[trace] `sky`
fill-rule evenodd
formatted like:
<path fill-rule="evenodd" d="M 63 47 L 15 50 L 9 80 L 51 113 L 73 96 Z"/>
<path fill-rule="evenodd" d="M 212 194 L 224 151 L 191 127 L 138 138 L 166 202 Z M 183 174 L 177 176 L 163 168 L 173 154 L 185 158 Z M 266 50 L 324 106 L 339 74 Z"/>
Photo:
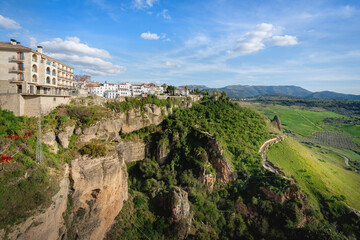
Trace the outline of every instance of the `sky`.
<path fill-rule="evenodd" d="M 74 67 L 76 74 L 90 74 L 93 80 L 111 82 L 152 83 L 174 85 L 205 85 L 209 87 L 223 87 L 229 85 L 296 85 L 312 91 L 322 91 L 327 90 L 345 93 L 360 94 L 360 0 L 354 0 L 205 0 L 86 0 L 82 1 L 70 0 L 50 0 L 44 1 L 22 0 L 0 0 L 0 41 L 6 42 L 13 38 L 25 46 L 35 49 L 39 45 L 43 46 L 44 53 Z"/>

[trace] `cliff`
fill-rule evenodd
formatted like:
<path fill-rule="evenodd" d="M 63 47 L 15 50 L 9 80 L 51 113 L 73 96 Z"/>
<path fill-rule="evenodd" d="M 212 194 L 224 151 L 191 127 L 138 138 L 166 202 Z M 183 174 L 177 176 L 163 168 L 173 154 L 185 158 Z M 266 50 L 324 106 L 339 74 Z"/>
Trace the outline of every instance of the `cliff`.
<path fill-rule="evenodd" d="M 127 169 L 124 161 L 119 160 L 117 154 L 112 154 L 114 155 L 98 158 L 94 158 L 82 157 L 75 159 L 71 162 L 71 168 L 72 186 L 73 192 L 71 196 L 71 208 L 72 218 L 71 229 L 76 238 L 81 239 L 102 239 L 115 218 L 120 211 L 124 202 L 128 197 Z"/>
<path fill-rule="evenodd" d="M 66 210 L 67 206 L 67 198 L 69 191 L 69 169 L 68 165 L 65 165 L 64 175 L 59 185 L 60 189 L 52 198 L 52 202 L 51 206 L 29 218 L 24 222 L 20 224 L 15 226 L 10 229 L 10 234 L 7 235 L 8 239 L 28 240 L 29 239 L 63 239 L 63 236 L 65 236 L 66 232 L 65 222 L 63 218 L 63 214 Z M 5 239 L 5 237 L 0 234 L 1 239 Z"/>

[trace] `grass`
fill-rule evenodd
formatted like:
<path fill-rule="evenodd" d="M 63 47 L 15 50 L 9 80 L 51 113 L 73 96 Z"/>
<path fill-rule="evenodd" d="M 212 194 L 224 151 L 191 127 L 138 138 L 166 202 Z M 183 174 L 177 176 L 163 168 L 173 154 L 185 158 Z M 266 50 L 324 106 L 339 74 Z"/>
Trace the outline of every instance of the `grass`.
<path fill-rule="evenodd" d="M 286 139 L 286 140 L 271 147 L 267 153 L 269 160 L 277 166 L 279 166 L 286 175 L 295 178 L 303 191 L 303 192 L 307 194 L 311 203 L 315 206 L 319 206 L 318 202 L 320 195 L 328 197 L 344 195 L 346 199 L 345 202 L 356 209 L 360 209 L 360 193 L 358 190 L 360 187 L 360 175 L 352 171 L 346 170 L 343 158 L 330 151 L 320 147 L 307 147 L 297 142 L 291 138 Z"/>
<path fill-rule="evenodd" d="M 322 109 L 310 110 L 301 109 L 297 107 L 291 107 L 276 105 L 263 105 L 255 104 L 251 106 L 265 115 L 271 120 L 275 115 L 279 116 L 283 126 L 283 128 L 298 136 L 308 137 L 312 136 L 313 132 L 323 131 L 327 130 L 327 126 L 322 122 L 326 118 L 334 118 L 338 117 L 342 118 L 346 118 L 347 116 L 336 113 L 323 110 Z"/>

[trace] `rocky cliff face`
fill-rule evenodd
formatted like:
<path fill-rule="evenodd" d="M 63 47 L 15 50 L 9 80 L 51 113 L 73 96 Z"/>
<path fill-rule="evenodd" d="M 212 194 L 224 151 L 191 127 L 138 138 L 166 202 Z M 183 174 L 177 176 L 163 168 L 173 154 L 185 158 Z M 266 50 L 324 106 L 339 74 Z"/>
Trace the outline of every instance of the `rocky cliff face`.
<path fill-rule="evenodd" d="M 126 112 L 117 114 L 111 119 L 97 123 L 84 129 L 81 134 L 79 140 L 83 142 L 88 142 L 92 139 L 119 140 L 120 138 L 119 133 L 129 133 L 147 126 L 160 124 L 163 120 L 172 110 L 165 107 L 159 107 L 153 104 L 145 104 L 143 112 L 139 109 L 132 109 Z"/>
<path fill-rule="evenodd" d="M 71 228 L 78 239 L 103 239 L 106 232 L 112 224 L 114 219 L 120 211 L 124 202 L 128 197 L 127 169 L 124 161 L 119 160 L 118 156 L 115 154 L 111 156 L 90 159 L 87 157 L 83 157 L 76 159 L 71 162 L 71 172 L 73 193 L 71 197 L 73 218 Z"/>
<path fill-rule="evenodd" d="M 53 201 L 50 207 L 28 219 L 20 225 L 13 227 L 13 231 L 8 236 L 9 239 L 26 240 L 53 239 L 63 239 L 66 233 L 66 228 L 64 224 L 63 214 L 67 207 L 67 198 L 69 190 L 69 181 L 68 177 L 69 171 L 68 165 L 65 165 L 65 169 L 64 173 L 63 178 L 60 182 L 60 190 L 53 196 L 52 201 Z"/>
<path fill-rule="evenodd" d="M 133 140 L 124 140 L 119 143 L 117 147 L 117 150 L 119 155 L 119 159 L 122 161 L 126 162 L 130 162 L 142 160 L 145 158 L 146 149 L 146 145 L 142 139 L 135 139 Z"/>

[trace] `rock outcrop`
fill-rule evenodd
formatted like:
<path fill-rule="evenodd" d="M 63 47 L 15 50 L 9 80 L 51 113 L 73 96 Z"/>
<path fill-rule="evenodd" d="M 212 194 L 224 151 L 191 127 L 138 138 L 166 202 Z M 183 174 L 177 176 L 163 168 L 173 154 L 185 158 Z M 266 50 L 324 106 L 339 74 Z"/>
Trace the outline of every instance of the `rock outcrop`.
<path fill-rule="evenodd" d="M 212 173 L 206 174 L 206 173 L 205 169 L 204 171 L 200 173 L 199 181 L 203 184 L 207 186 L 208 192 L 210 193 L 212 192 L 216 182 L 216 175 Z"/>
<path fill-rule="evenodd" d="M 188 217 L 190 213 L 190 205 L 188 199 L 188 193 L 180 188 L 181 187 L 174 187 L 174 189 L 170 192 L 169 197 L 169 204 L 168 206 L 170 211 L 170 215 L 173 222 L 178 222 L 183 219 Z"/>
<path fill-rule="evenodd" d="M 221 145 L 215 138 L 211 137 L 209 137 L 208 144 L 211 150 L 212 154 L 211 153 L 209 157 L 212 165 L 216 172 L 217 180 L 218 178 L 221 183 L 227 183 L 232 181 L 236 179 L 236 174 L 232 171 L 231 167 L 227 161 L 224 157 L 223 149 Z"/>
<path fill-rule="evenodd" d="M 124 140 L 119 143 L 117 147 L 117 150 L 119 155 L 119 159 L 122 161 L 126 162 L 130 162 L 142 160 L 145 158 L 146 150 L 146 145 L 143 140 L 139 138 L 140 139 L 128 140 Z"/>
<path fill-rule="evenodd" d="M 68 126 L 66 127 L 59 133 L 57 135 L 59 142 L 63 148 L 68 148 L 70 140 L 71 137 L 74 131 L 75 127 L 75 125 L 71 126 Z"/>
<path fill-rule="evenodd" d="M 63 214 L 67 207 L 67 199 L 69 188 L 69 177 L 68 179 L 69 170 L 68 165 L 65 165 L 65 169 L 63 178 L 60 182 L 60 190 L 53 197 L 51 206 L 41 213 L 29 218 L 21 224 L 12 228 L 16 229 L 8 235 L 8 239 L 26 240 L 55 239 L 62 239 L 66 231 L 64 224 Z"/>
<path fill-rule="evenodd" d="M 159 107 L 154 104 L 146 104 L 142 110 L 138 109 L 132 109 L 126 112 L 121 113 L 117 113 L 113 118 L 102 122 L 98 122 L 95 124 L 83 129 L 82 133 L 78 139 L 82 142 L 88 142 L 93 139 L 116 140 L 120 140 L 119 133 L 129 133 L 151 125 L 156 125 L 160 124 L 167 115 L 171 113 L 171 109 L 167 109 L 166 107 Z"/>
<path fill-rule="evenodd" d="M 275 115 L 272 121 L 270 122 L 280 131 L 282 131 L 282 127 L 280 119 L 278 115 Z"/>
<path fill-rule="evenodd" d="M 50 131 L 43 134 L 42 137 L 43 142 L 49 146 L 49 150 L 54 153 L 57 153 L 58 149 L 59 149 L 58 146 L 56 139 L 56 136 L 54 131 Z"/>
<path fill-rule="evenodd" d="M 72 228 L 78 239 L 103 239 L 106 232 L 112 224 L 115 218 L 120 211 L 124 202 L 128 197 L 127 169 L 124 161 L 119 160 L 118 156 L 115 154 L 111 156 L 89 159 L 89 157 L 83 157 L 75 159 L 71 162 L 71 172 L 73 193 L 71 198 L 73 219 L 71 228 Z"/>
<path fill-rule="evenodd" d="M 163 213 L 169 217 L 172 227 L 175 239 L 185 239 L 188 234 L 190 230 L 191 222 L 190 205 L 188 199 L 188 193 L 179 187 L 174 187 L 173 190 L 168 193 L 159 194 L 157 201 L 160 202 L 161 208 L 163 209 Z"/>

